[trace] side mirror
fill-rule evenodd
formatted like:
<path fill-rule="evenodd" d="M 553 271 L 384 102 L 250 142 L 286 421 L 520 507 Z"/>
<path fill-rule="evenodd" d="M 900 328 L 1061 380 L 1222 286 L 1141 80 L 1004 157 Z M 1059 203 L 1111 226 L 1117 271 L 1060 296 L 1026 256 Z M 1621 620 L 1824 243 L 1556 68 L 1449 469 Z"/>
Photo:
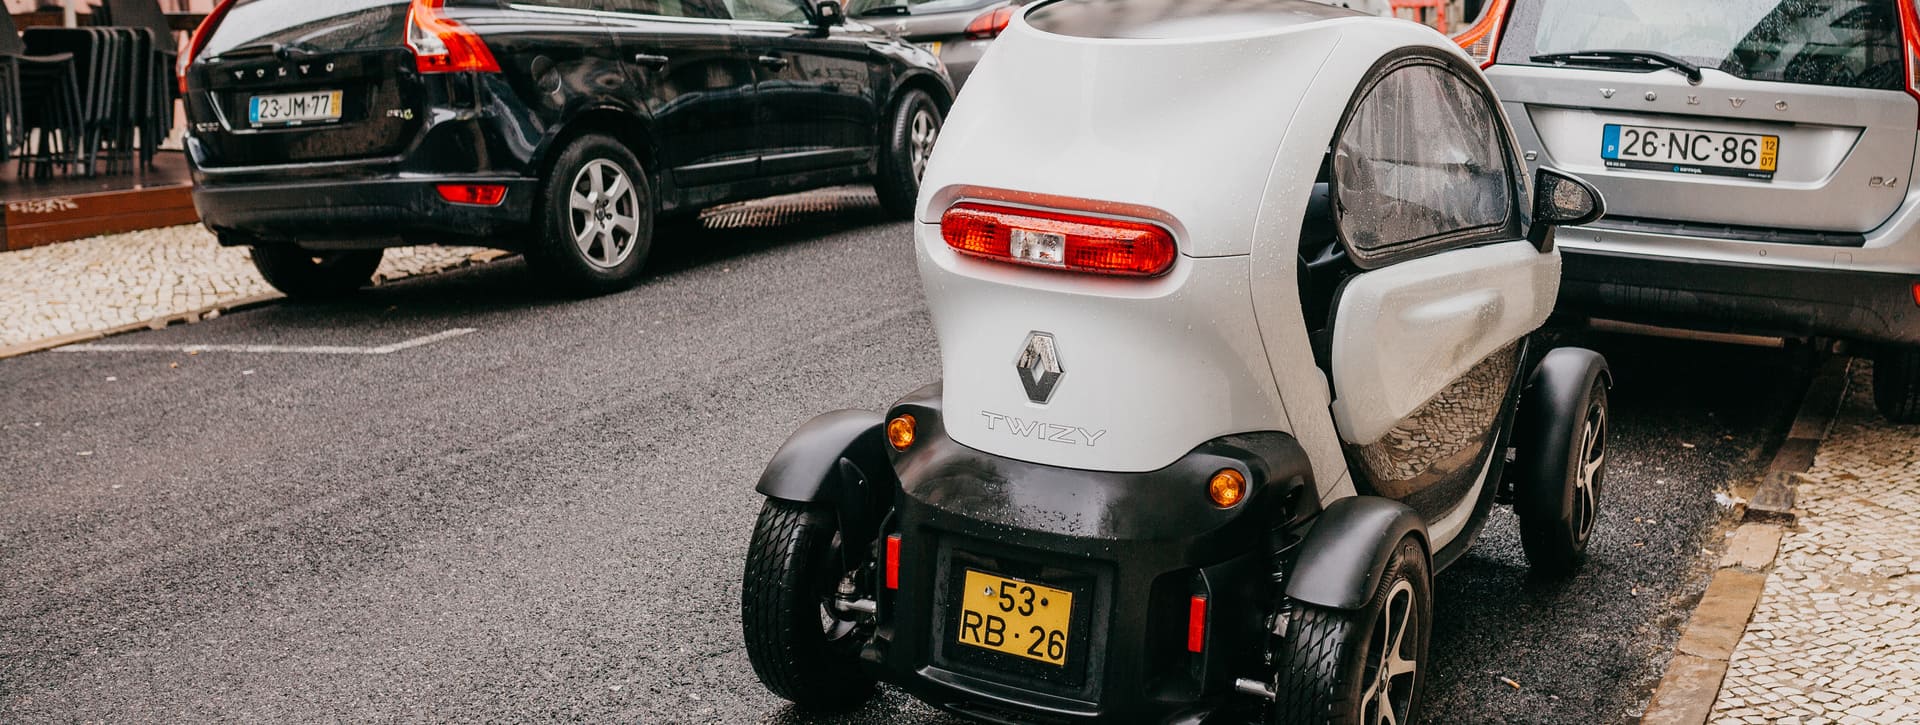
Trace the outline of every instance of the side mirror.
<path fill-rule="evenodd" d="M 838 0 L 818 0 L 814 5 L 814 22 L 817 27 L 825 28 L 845 24 L 844 6 Z"/>
<path fill-rule="evenodd" d="M 1555 228 L 1565 226 L 1577 226 L 1591 223 L 1603 217 L 1606 211 L 1604 198 L 1599 191 L 1582 179 L 1550 168 L 1540 168 L 1537 174 L 1534 189 L 1534 207 L 1528 240 L 1543 252 L 1551 250 Z"/>

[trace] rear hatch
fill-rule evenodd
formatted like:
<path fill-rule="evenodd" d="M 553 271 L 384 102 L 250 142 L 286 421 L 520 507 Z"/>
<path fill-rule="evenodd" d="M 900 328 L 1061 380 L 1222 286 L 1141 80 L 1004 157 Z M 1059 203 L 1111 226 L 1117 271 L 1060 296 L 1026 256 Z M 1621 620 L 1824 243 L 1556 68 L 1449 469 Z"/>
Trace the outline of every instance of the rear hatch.
<path fill-rule="evenodd" d="M 968 26 L 983 13 L 1007 4 L 1005 0 L 856 0 L 850 10 L 858 20 L 895 34 L 938 53 L 932 44 L 953 42 L 963 39 Z"/>
<path fill-rule="evenodd" d="M 425 112 L 413 54 L 406 45 L 408 0 L 237 0 L 211 33 L 192 70 L 195 83 L 188 105 L 204 167 L 230 167 L 357 159 L 397 154 L 412 138 Z"/>
<path fill-rule="evenodd" d="M 1529 150 L 1540 154 L 1539 162 L 1581 174 L 1601 189 L 1609 202 L 1609 223 L 1824 244 L 1858 243 L 1859 235 L 1884 223 L 1901 205 L 1911 175 L 1920 105 L 1907 90 L 1906 50 L 1895 0 L 1516 0 L 1488 74 Z M 1600 51 L 1656 51 L 1698 68 L 1698 83 L 1663 59 L 1588 56 L 1555 61 L 1543 56 Z"/>

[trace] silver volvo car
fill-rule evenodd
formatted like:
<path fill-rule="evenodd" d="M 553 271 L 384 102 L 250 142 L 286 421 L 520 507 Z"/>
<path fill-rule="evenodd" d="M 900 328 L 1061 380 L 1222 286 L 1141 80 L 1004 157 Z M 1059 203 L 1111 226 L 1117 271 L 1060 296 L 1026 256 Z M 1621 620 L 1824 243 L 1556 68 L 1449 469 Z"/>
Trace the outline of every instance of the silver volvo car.
<path fill-rule="evenodd" d="M 1457 40 L 1481 63 L 1507 110 L 1529 161 L 1578 174 L 1604 192 L 1610 211 L 1604 221 L 1559 233 L 1566 261 L 1561 309 L 1572 314 L 1680 328 L 1843 341 L 1874 356 L 1877 407 L 1896 422 L 1920 422 L 1920 185 L 1911 184 L 1920 129 L 1920 21 L 1910 0 L 1490 0 L 1484 16 Z"/>

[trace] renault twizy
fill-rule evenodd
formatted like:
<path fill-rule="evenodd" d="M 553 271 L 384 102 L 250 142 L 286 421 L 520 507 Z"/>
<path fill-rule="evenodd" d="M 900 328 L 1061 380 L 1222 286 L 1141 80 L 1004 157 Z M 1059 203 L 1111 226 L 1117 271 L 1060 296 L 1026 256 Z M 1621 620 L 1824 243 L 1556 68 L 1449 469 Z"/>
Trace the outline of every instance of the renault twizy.
<path fill-rule="evenodd" d="M 1584 560 L 1606 464 L 1608 369 L 1599 354 L 1572 348 L 1540 352 L 1528 344 L 1555 304 L 1561 269 L 1553 228 L 1598 219 L 1603 202 L 1584 181 L 1545 169 L 1530 183 L 1511 129 L 1478 69 L 1447 38 L 1419 25 L 1289 0 L 1056 0 L 1024 8 L 980 65 L 954 110 L 923 182 L 913 239 L 943 362 L 943 378 L 882 412 L 830 412 L 803 425 L 774 456 L 757 488 L 767 498 L 747 553 L 742 608 L 745 641 L 757 675 L 773 693 L 807 707 L 854 707 L 885 680 L 947 710 L 994 722 L 1098 721 L 1408 723 L 1418 712 L 1433 606 L 1431 577 L 1463 554 L 1498 501 L 1515 505 L 1531 565 L 1564 574 Z"/>

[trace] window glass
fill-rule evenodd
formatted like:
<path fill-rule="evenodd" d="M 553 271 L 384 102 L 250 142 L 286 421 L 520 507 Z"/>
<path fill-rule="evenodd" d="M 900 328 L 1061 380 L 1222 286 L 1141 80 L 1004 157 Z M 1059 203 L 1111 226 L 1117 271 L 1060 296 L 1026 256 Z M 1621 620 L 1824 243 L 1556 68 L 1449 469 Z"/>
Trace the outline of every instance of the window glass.
<path fill-rule="evenodd" d="M 1336 210 L 1342 235 L 1361 258 L 1378 256 L 1396 248 L 1467 231 L 1497 229 L 1507 222 L 1512 206 L 1510 170 L 1499 138 L 1500 128 L 1485 98 L 1447 69 L 1422 64 L 1393 71 L 1370 90 L 1355 111 L 1335 148 Z"/>
<path fill-rule="evenodd" d="M 848 14 L 857 17 L 907 15 L 924 15 L 980 9 L 996 4 L 1001 0 L 853 0 L 848 7 Z M 907 12 L 901 13 L 899 8 L 906 8 Z"/>
<path fill-rule="evenodd" d="M 732 18 L 726 0 L 607 0 L 608 8 L 615 11 L 655 16 L 726 20 Z"/>
<path fill-rule="evenodd" d="M 800 24 L 809 22 L 800 0 L 723 0 L 732 18 L 737 20 L 774 22 Z"/>
<path fill-rule="evenodd" d="M 1695 64 L 1754 80 L 1872 89 L 1901 90 L 1904 55 L 1895 0 L 1529 0 L 1517 7 L 1510 41 L 1500 50 L 1501 63 L 1529 63 L 1532 55 L 1602 49 L 1649 50 L 1672 54 Z"/>
<path fill-rule="evenodd" d="M 406 12 L 409 6 L 406 0 L 331 0 L 325 3 L 306 0 L 239 0 L 231 8 L 208 40 L 204 51 L 207 56 L 215 56 L 241 47 L 263 44 L 297 45 L 320 52 L 397 46 L 404 37 Z"/>

